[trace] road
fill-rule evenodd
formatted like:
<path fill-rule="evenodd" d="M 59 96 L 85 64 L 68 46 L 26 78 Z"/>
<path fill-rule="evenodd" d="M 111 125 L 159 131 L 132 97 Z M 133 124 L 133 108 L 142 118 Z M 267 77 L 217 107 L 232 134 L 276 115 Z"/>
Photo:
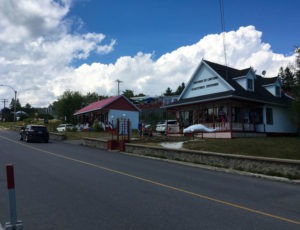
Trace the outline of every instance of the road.
<path fill-rule="evenodd" d="M 0 221 L 2 225 L 9 220 L 8 193 L 6 187 L 5 165 L 9 163 L 14 164 L 18 220 L 22 220 L 25 229 L 38 230 L 75 229 L 144 229 L 158 230 L 163 229 L 223 229 L 234 230 L 270 229 L 275 230 L 292 229 L 300 229 L 300 185 L 274 181 L 186 166 L 163 161 L 133 156 L 120 153 L 90 148 L 65 142 L 35 143 L 27 143 L 18 141 L 18 134 L 12 131 L 0 130 Z"/>

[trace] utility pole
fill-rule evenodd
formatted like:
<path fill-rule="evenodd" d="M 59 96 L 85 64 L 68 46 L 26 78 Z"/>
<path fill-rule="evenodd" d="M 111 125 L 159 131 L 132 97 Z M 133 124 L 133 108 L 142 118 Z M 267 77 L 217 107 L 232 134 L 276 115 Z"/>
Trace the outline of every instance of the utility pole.
<path fill-rule="evenodd" d="M 119 97 L 120 93 L 119 88 L 119 84 L 123 82 L 122 81 L 118 79 L 116 81 L 118 85 L 118 94 L 117 94 Z"/>
<path fill-rule="evenodd" d="M 226 41 L 225 26 L 225 22 L 224 9 L 224 5 L 223 0 L 219 0 L 220 11 L 221 19 L 221 27 L 222 31 L 223 49 L 225 62 L 226 70 L 226 80 L 228 80 L 228 66 L 226 50 Z"/>
<path fill-rule="evenodd" d="M 3 111 L 4 113 L 5 106 L 7 101 L 8 103 L 8 100 L 7 99 L 3 99 L 0 101 L 4 103 Z M 5 120 L 5 115 L 6 114 L 2 113 L 0 120 L 3 121 Z"/>
<path fill-rule="evenodd" d="M 8 85 L 0 84 L 0 86 L 3 86 L 8 87 L 14 91 L 15 98 L 14 101 L 14 124 L 16 127 L 16 112 L 17 98 L 17 91 L 12 87 Z"/>
<path fill-rule="evenodd" d="M 6 99 L 1 99 L 1 102 L 5 103 L 4 104 L 4 109 L 7 101 L 8 103 L 8 100 Z"/>

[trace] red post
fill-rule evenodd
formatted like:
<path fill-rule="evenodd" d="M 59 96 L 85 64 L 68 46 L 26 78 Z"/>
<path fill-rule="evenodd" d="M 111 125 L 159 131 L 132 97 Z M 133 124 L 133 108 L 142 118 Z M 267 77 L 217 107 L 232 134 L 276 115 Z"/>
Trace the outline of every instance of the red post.
<path fill-rule="evenodd" d="M 12 164 L 8 164 L 7 166 L 6 164 L 7 180 L 7 188 L 9 189 L 13 189 L 15 188 L 14 179 L 14 169 Z"/>
<path fill-rule="evenodd" d="M 21 230 L 23 229 L 23 225 L 22 221 L 18 221 L 17 219 L 16 204 L 15 190 L 14 175 L 14 168 L 12 164 L 8 164 L 7 166 L 6 164 L 7 183 L 8 193 L 9 197 L 10 215 L 10 222 L 7 222 L 5 226 L 5 229 L 10 230 L 16 229 L 17 230 Z"/>

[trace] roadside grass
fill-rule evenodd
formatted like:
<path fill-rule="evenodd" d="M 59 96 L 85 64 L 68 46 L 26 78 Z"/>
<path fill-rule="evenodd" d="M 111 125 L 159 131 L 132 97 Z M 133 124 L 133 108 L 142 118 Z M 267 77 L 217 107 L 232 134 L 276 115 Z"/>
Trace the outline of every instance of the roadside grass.
<path fill-rule="evenodd" d="M 300 160 L 300 137 L 266 137 L 264 138 L 247 138 L 225 139 L 200 139 L 192 141 L 185 142 L 183 145 L 184 148 L 189 149 L 206 151 L 235 154 L 252 156 L 267 157 L 274 158 L 295 159 Z"/>
<path fill-rule="evenodd" d="M 92 138 L 110 139 L 111 138 L 111 134 L 107 132 L 103 132 L 85 131 L 75 131 L 73 132 L 64 132 L 68 140 L 72 140 L 81 139 L 85 137 Z"/>
<path fill-rule="evenodd" d="M 300 160 L 300 137 L 268 137 L 246 138 L 224 139 L 201 139 L 197 138 L 193 139 L 184 137 L 173 137 L 159 136 L 161 137 L 148 138 L 141 140 L 133 141 L 137 143 L 142 143 L 151 146 L 160 146 L 160 142 L 171 142 L 182 141 L 184 149 L 223 153 L 240 155 L 253 156 L 273 158 L 292 159 L 296 160 Z"/>

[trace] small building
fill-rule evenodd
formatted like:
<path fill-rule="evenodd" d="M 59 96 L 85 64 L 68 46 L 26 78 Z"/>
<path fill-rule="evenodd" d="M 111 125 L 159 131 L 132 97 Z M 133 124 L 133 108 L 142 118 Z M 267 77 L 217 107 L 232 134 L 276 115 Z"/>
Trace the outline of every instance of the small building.
<path fill-rule="evenodd" d="M 206 137 L 228 138 L 244 136 L 273 135 L 285 135 L 297 133 L 297 126 L 291 121 L 289 107 L 293 99 L 285 94 L 281 89 L 281 82 L 278 77 L 266 78 L 257 75 L 251 67 L 246 69 L 239 70 L 205 60 L 203 59 L 176 102 L 162 107 L 166 109 L 167 119 L 169 113 L 175 113 L 177 118 L 181 123 L 183 127 L 194 124 L 202 124 L 208 127 L 217 129 L 216 133 L 205 133 Z"/>
<path fill-rule="evenodd" d="M 91 125 L 94 121 L 98 121 L 104 124 L 116 124 L 117 119 L 125 118 L 130 120 L 131 124 L 131 129 L 137 129 L 139 121 L 139 114 L 140 110 L 129 100 L 125 96 L 121 95 L 107 98 L 106 99 L 97 101 L 90 104 L 74 113 L 74 116 L 77 116 L 79 121 L 82 123 L 87 123 L 87 122 Z"/>
<path fill-rule="evenodd" d="M 153 97 L 148 96 L 134 97 L 130 98 L 133 103 L 140 109 L 140 119 L 148 123 L 155 123 L 164 120 L 165 115 L 164 111 L 161 107 L 177 101 L 179 95 L 172 95 L 170 96 L 151 96 Z"/>

